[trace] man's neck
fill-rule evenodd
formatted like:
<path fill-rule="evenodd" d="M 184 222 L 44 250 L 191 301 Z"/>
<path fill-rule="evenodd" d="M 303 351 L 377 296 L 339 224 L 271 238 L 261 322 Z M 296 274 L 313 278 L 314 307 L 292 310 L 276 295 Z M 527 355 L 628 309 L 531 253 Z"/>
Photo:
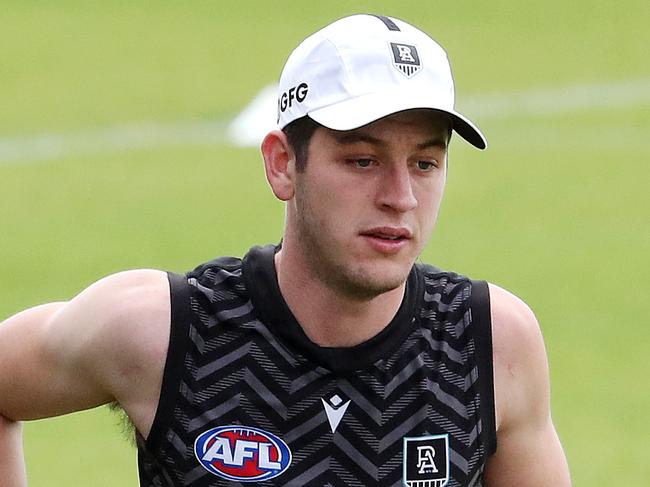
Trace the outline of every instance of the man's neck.
<path fill-rule="evenodd" d="M 347 347 L 357 345 L 377 335 L 388 325 L 396 314 L 404 297 L 405 283 L 395 289 L 367 299 L 347 296 L 311 274 L 310 269 L 283 248 L 275 256 L 275 264 L 279 286 L 284 299 L 296 319 L 310 340 L 323 347 Z"/>

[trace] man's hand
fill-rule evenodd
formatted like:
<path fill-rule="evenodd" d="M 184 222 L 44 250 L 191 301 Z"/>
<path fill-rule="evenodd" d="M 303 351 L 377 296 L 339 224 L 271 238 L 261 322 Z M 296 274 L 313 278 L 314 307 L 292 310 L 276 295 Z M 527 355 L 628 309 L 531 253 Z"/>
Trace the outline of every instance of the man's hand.
<path fill-rule="evenodd" d="M 26 474 L 22 446 L 22 428 L 20 423 L 11 421 L 0 415 L 0 487 L 27 487 Z"/>

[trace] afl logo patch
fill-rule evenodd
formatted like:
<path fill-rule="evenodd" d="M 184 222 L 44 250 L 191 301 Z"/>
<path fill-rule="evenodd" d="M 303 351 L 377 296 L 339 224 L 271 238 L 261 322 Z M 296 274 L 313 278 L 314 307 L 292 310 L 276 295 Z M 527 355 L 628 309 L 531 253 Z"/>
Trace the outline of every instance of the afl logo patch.
<path fill-rule="evenodd" d="M 268 480 L 279 476 L 289 468 L 292 458 L 291 451 L 285 442 L 277 436 L 257 428 L 231 425 L 213 428 L 201 434 L 194 443 L 195 456 L 203 467 L 211 473 L 225 479 L 240 482 L 258 482 Z"/>
<path fill-rule="evenodd" d="M 411 438 L 404 438 L 403 462 L 403 486 L 408 487 L 443 487 L 447 485 L 449 480 L 449 445 L 448 434 L 443 435 L 427 436 Z"/>

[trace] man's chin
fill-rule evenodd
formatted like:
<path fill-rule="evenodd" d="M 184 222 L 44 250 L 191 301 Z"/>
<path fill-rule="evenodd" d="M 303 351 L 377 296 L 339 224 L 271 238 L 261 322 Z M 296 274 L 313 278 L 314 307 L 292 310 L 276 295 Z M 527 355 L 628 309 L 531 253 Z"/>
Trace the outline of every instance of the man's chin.
<path fill-rule="evenodd" d="M 389 273 L 385 272 L 381 273 L 375 272 L 361 272 L 353 274 L 341 275 L 336 284 L 340 291 L 351 298 L 365 301 L 374 299 L 384 294 L 395 290 L 404 285 L 411 268 L 407 270 L 394 271 Z"/>

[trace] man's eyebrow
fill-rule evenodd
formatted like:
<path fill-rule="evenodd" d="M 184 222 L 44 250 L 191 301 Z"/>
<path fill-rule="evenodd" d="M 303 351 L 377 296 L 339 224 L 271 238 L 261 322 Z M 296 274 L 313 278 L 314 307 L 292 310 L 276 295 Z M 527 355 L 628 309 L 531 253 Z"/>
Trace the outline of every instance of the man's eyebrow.
<path fill-rule="evenodd" d="M 435 137 L 421 143 L 416 146 L 418 150 L 423 150 L 434 147 L 445 149 L 449 146 L 446 139 L 441 137 Z"/>
<path fill-rule="evenodd" d="M 353 132 L 334 133 L 333 137 L 341 144 L 350 145 L 357 143 L 368 143 L 374 145 L 385 146 L 386 142 L 383 140 L 362 132 L 353 131 Z"/>
<path fill-rule="evenodd" d="M 379 146 L 386 146 L 387 142 L 383 140 L 362 132 L 353 131 L 355 132 L 349 132 L 335 133 L 334 136 L 338 143 L 346 145 L 351 145 L 357 143 L 367 143 Z M 445 149 L 449 146 L 445 137 L 437 136 L 416 145 L 417 150 L 423 150 L 434 147 Z"/>

